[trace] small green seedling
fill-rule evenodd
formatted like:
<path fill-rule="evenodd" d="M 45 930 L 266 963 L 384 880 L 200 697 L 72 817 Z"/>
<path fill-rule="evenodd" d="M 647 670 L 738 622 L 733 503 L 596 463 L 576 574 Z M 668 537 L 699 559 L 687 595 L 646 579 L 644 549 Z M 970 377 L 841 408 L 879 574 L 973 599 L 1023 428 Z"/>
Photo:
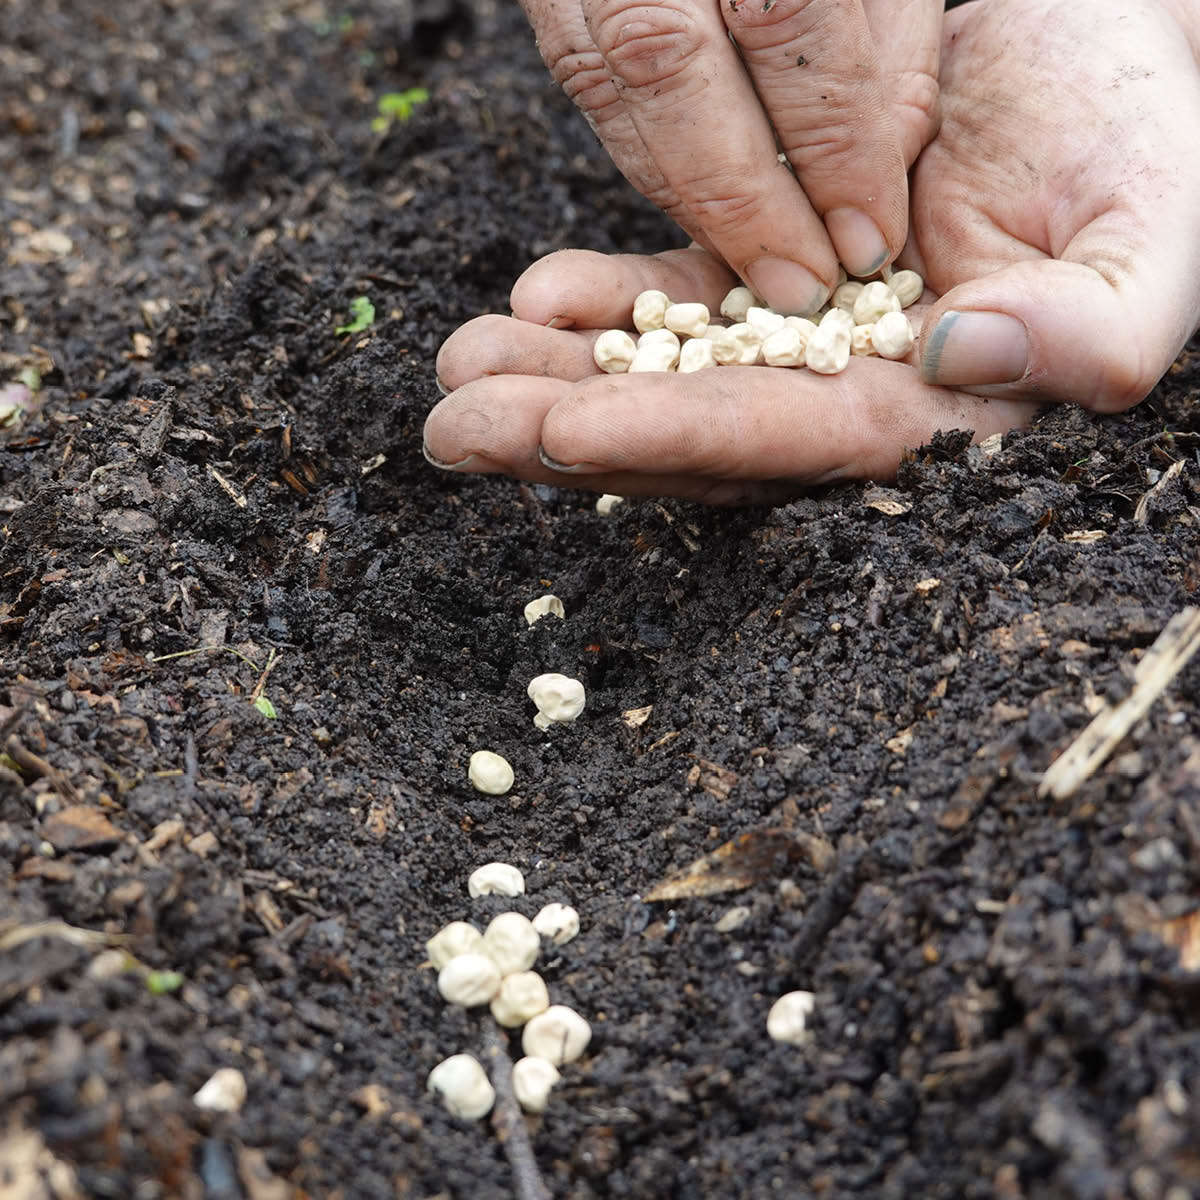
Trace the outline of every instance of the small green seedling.
<path fill-rule="evenodd" d="M 354 334 L 364 331 L 374 323 L 376 314 L 375 307 L 369 298 L 363 294 L 351 300 L 349 307 L 352 317 L 351 321 L 335 329 L 335 334 L 339 336 L 346 334 Z"/>
<path fill-rule="evenodd" d="M 417 105 L 428 102 L 429 96 L 427 89 L 420 87 L 413 87 L 400 92 L 391 92 L 383 94 L 377 102 L 378 115 L 371 122 L 371 130 L 377 134 L 387 132 L 394 122 L 404 123 L 410 119 Z"/>
<path fill-rule="evenodd" d="M 277 718 L 277 712 L 271 700 L 265 695 L 260 695 L 254 702 L 254 706 L 266 719 L 273 720 Z"/>
<path fill-rule="evenodd" d="M 178 990 L 184 984 L 184 978 L 182 974 L 172 971 L 151 971 L 146 976 L 145 980 L 147 988 L 153 995 L 164 995 Z"/>

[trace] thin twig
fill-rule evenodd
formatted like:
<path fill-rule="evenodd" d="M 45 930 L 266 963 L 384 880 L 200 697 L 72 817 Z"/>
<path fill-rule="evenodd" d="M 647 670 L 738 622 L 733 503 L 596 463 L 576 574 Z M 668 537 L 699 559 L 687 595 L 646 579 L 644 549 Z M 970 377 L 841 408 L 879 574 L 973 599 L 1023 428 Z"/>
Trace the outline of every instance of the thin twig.
<path fill-rule="evenodd" d="M 484 1055 L 491 1063 L 490 1077 L 496 1093 L 496 1102 L 492 1117 L 492 1123 L 513 1173 L 515 1200 L 551 1200 L 551 1196 L 540 1174 L 522 1114 L 512 1086 L 512 1063 L 504 1047 L 498 1027 L 491 1018 L 484 1018 Z"/>

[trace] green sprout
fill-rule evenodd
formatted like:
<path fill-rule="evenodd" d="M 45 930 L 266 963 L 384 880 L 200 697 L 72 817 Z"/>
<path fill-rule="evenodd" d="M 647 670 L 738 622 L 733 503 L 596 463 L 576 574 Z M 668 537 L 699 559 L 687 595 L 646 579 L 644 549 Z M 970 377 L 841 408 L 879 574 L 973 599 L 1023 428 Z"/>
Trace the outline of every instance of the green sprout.
<path fill-rule="evenodd" d="M 352 299 L 349 305 L 349 309 L 352 316 L 351 321 L 334 329 L 336 335 L 353 334 L 367 330 L 374 322 L 376 313 L 374 305 L 368 297 L 363 294 Z"/>
<path fill-rule="evenodd" d="M 271 700 L 265 694 L 257 697 L 254 702 L 254 706 L 266 719 L 273 720 L 277 718 L 277 712 Z"/>
<path fill-rule="evenodd" d="M 151 971 L 146 975 L 145 980 L 147 988 L 153 995 L 164 995 L 178 990 L 184 983 L 183 975 L 174 971 Z"/>
<path fill-rule="evenodd" d="M 400 92 L 391 92 L 383 94 L 377 102 L 378 115 L 371 121 L 371 130 L 376 133 L 386 133 L 394 122 L 403 123 L 410 119 L 416 106 L 427 102 L 430 98 L 427 89 L 420 87 L 413 87 Z"/>

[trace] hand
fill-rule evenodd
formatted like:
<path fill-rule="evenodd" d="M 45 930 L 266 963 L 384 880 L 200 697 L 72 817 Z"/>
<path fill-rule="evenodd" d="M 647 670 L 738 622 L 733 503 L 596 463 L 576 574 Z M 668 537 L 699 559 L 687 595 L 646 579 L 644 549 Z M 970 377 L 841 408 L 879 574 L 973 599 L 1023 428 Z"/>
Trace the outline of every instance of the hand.
<path fill-rule="evenodd" d="M 552 75 L 579 106 L 626 177 L 702 245 L 731 265 L 761 297 L 782 312 L 811 312 L 823 305 L 836 281 L 838 259 L 853 273 L 869 275 L 893 260 L 905 241 L 907 220 L 906 170 L 935 132 L 938 116 L 938 54 L 943 0 L 522 0 Z M 777 151 L 785 151 L 796 175 L 778 163 Z"/>
<path fill-rule="evenodd" d="M 903 451 L 941 430 L 971 428 L 979 438 L 1023 423 L 1045 401 L 1073 401 L 1103 412 L 1126 408 L 1146 396 L 1200 320 L 1200 160 L 1181 151 L 1176 132 L 1200 122 L 1200 78 L 1195 55 L 1200 23 L 1183 2 L 1130 6 L 1123 0 L 987 0 L 946 16 L 942 70 L 943 124 L 912 174 L 912 236 L 902 259 L 927 279 L 921 335 L 910 365 L 855 358 L 840 376 L 820 377 L 799 369 L 719 368 L 688 375 L 596 376 L 590 361 L 591 329 L 624 323 L 636 291 L 655 285 L 680 298 L 718 299 L 733 276 L 700 249 L 639 258 L 566 251 L 533 265 L 513 289 L 514 318 L 482 317 L 457 330 L 439 354 L 439 376 L 452 391 L 426 421 L 426 452 L 441 465 L 627 494 L 670 493 L 713 502 L 773 500 L 803 484 L 893 474 Z M 565 313 L 581 332 L 543 326 Z"/>

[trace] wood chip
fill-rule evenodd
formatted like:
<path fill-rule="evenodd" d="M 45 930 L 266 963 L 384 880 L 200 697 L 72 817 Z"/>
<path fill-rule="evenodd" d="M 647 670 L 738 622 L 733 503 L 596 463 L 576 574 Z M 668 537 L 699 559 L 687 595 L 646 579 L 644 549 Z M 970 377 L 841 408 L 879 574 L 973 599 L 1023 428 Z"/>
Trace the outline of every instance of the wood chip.
<path fill-rule="evenodd" d="M 1185 461 L 1181 459 L 1176 461 L 1166 470 L 1155 484 L 1140 499 L 1135 509 L 1134 518 L 1135 523 L 1143 524 L 1147 521 L 1151 504 L 1180 475 L 1184 468 Z"/>
<path fill-rule="evenodd" d="M 101 809 L 85 805 L 75 805 L 49 816 L 43 824 L 42 835 L 57 851 L 99 850 L 113 846 L 123 840 L 124 835 L 109 820 Z"/>
<path fill-rule="evenodd" d="M 863 505 L 889 516 L 899 516 L 911 511 L 912 506 L 911 502 L 900 498 L 900 494 L 887 489 L 873 488 L 864 493 L 863 500 Z"/>
<path fill-rule="evenodd" d="M 778 827 L 749 831 L 731 840 L 656 884 L 644 897 L 645 902 L 667 901 L 715 895 L 738 890 L 790 873 L 793 863 L 805 862 L 821 873 L 828 872 L 837 857 L 834 848 L 825 840 L 806 833 Z"/>
<path fill-rule="evenodd" d="M 1047 770 L 1038 789 L 1038 796 L 1068 799 L 1099 768 L 1113 750 L 1200 648 L 1200 607 L 1183 609 L 1172 618 L 1135 668 L 1133 689 L 1117 706 L 1105 705 L 1093 720 Z"/>
<path fill-rule="evenodd" d="M 647 705 L 643 707 L 630 709 L 622 712 L 622 719 L 627 728 L 635 729 L 645 724 L 653 710 L 653 705 Z"/>
<path fill-rule="evenodd" d="M 1083 544 L 1090 544 L 1108 537 L 1107 531 L 1096 529 L 1098 530 L 1080 530 L 1069 532 L 1063 535 L 1063 541 L 1070 543 Z"/>

